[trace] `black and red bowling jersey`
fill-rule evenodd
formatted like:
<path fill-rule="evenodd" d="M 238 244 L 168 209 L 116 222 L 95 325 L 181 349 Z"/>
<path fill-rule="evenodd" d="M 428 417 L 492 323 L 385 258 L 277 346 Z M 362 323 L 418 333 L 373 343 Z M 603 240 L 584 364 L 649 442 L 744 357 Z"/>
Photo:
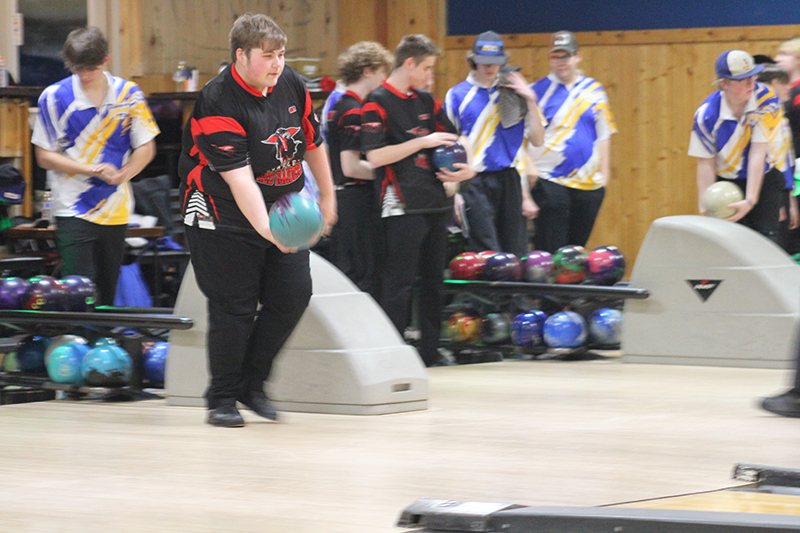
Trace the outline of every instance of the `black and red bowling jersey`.
<path fill-rule="evenodd" d="M 230 189 L 220 173 L 250 165 L 267 206 L 283 194 L 302 191 L 305 181 L 302 162 L 305 151 L 315 149 L 321 144 L 320 125 L 313 111 L 309 92 L 298 74 L 287 66 L 274 87 L 265 96 L 245 83 L 230 65 L 203 88 L 197 98 L 191 118 L 185 128 L 179 167 L 183 205 L 184 223 L 208 229 L 222 228 L 235 231 L 256 232 L 237 205 Z"/>
<path fill-rule="evenodd" d="M 362 109 L 361 138 L 361 150 L 365 152 L 391 145 L 396 145 L 438 131 L 456 133 L 456 129 L 448 118 L 442 106 L 429 93 L 412 89 L 409 94 L 403 94 L 386 82 L 382 86 L 369 94 Z M 376 178 L 381 184 L 381 203 L 388 185 L 393 185 L 398 198 L 406 214 L 439 212 L 452 209 L 453 200 L 447 197 L 442 183 L 436 176 L 436 171 L 431 162 L 432 150 L 422 150 L 394 163 L 376 169 Z"/>
<path fill-rule="evenodd" d="M 347 183 L 366 183 L 361 180 L 355 180 L 344 175 L 341 166 L 341 152 L 348 150 L 361 151 L 360 131 L 361 125 L 361 114 L 362 102 L 358 95 L 350 91 L 346 91 L 337 101 L 326 118 L 327 122 L 327 139 L 333 180 L 336 185 L 343 185 Z"/>

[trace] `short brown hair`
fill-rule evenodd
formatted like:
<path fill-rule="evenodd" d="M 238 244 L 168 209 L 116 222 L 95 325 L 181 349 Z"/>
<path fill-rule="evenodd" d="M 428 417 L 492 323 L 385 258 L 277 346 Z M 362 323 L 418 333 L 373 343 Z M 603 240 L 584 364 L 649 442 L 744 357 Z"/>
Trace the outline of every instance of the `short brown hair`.
<path fill-rule="evenodd" d="M 405 35 L 395 50 L 394 70 L 398 68 L 409 58 L 413 58 L 416 64 L 420 63 L 428 57 L 441 55 L 441 50 L 427 36 L 420 34 Z"/>
<path fill-rule="evenodd" d="M 60 54 L 65 63 L 66 68 L 70 70 L 76 70 L 93 69 L 103 64 L 108 54 L 108 43 L 102 32 L 97 27 L 86 27 L 77 29 L 70 32 L 67 37 Z"/>
<path fill-rule="evenodd" d="M 380 43 L 369 41 L 362 41 L 351 46 L 344 51 L 337 59 L 337 67 L 339 71 L 339 76 L 347 86 L 356 82 L 362 77 L 365 68 L 376 70 L 382 68 L 389 69 L 392 64 L 392 56 Z"/>
<path fill-rule="evenodd" d="M 791 81 L 787 72 L 777 65 L 765 65 L 764 69 L 757 75 L 757 81 L 769 84 L 776 81 L 787 84 Z"/>
<path fill-rule="evenodd" d="M 281 49 L 286 45 L 287 36 L 272 18 L 262 14 L 253 14 L 248 12 L 238 18 L 234 23 L 229 35 L 231 57 L 232 62 L 236 63 L 236 51 L 241 48 L 248 57 L 251 50 L 257 48 L 268 51 Z"/>

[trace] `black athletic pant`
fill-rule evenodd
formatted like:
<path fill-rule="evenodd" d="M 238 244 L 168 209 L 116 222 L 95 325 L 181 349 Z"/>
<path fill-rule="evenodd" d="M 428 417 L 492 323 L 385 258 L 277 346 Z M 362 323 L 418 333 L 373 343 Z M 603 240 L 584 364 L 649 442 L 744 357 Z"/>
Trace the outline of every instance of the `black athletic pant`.
<path fill-rule="evenodd" d="M 56 236 L 57 244 L 63 265 L 61 271 L 61 276 L 74 275 L 81 275 L 89 278 L 95 283 L 98 293 L 97 305 L 113 305 L 120 270 L 125 250 L 125 240 L 127 225 L 101 225 L 75 217 L 57 217 Z"/>
<path fill-rule="evenodd" d="M 738 222 L 754 230 L 775 242 L 779 244 L 780 236 L 779 212 L 783 202 L 783 193 L 785 185 L 785 181 L 781 172 L 774 168 L 764 174 L 758 203 Z M 744 196 L 746 189 L 746 180 L 732 180 L 742 191 Z"/>
<path fill-rule="evenodd" d="M 198 286 L 208 300 L 208 324 L 207 347 L 209 361 L 210 383 L 206 396 L 209 410 L 224 404 L 233 404 L 250 391 L 261 391 L 270 374 L 273 361 L 308 306 L 312 290 L 308 250 L 286 255 L 260 236 L 186 226 L 185 231 Z"/>
<path fill-rule="evenodd" d="M 418 317 L 421 337 L 418 351 L 426 366 L 432 364 L 438 357 L 438 343 L 441 330 L 441 318 L 443 287 L 443 273 L 447 258 L 447 223 L 451 217 L 450 210 L 440 213 L 393 216 L 384 218 L 386 253 L 383 276 L 383 289 L 381 305 L 401 335 L 410 324 L 412 296 L 415 283 L 419 275 Z"/>
<path fill-rule="evenodd" d="M 466 190 L 462 194 L 464 200 L 469 228 L 469 248 L 474 251 L 492 251 L 512 253 L 520 258 L 527 255 L 527 223 L 522 214 L 522 197 L 520 176 L 513 167 L 498 171 L 480 173 L 470 180 Z"/>
<path fill-rule="evenodd" d="M 379 211 L 375 209 L 376 202 L 371 182 L 363 185 L 347 186 L 337 191 L 337 203 L 338 221 L 331 232 L 327 254 L 330 261 L 363 291 L 370 294 L 376 301 L 380 300 L 381 289 L 378 268 L 378 257 L 382 231 Z"/>
<path fill-rule="evenodd" d="M 572 245 L 585 246 L 591 233 L 605 195 L 605 188 L 590 190 L 581 190 L 564 186 L 544 179 L 539 179 L 531 194 L 533 199 L 540 209 L 539 214 L 535 220 L 534 246 L 536 250 L 541 250 L 553 253 L 563 246 Z"/>

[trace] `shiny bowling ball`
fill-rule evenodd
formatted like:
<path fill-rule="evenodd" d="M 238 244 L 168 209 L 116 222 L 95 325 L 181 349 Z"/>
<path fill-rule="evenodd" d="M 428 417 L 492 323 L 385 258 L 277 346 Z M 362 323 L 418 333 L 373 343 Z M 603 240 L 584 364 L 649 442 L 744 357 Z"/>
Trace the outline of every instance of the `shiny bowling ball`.
<path fill-rule="evenodd" d="M 83 378 L 81 372 L 82 360 L 89 350 L 88 345 L 74 342 L 58 345 L 50 354 L 47 364 L 47 370 L 50 380 L 56 383 L 79 385 L 83 384 Z"/>
<path fill-rule="evenodd" d="M 317 202 L 307 195 L 298 193 L 289 193 L 278 198 L 269 209 L 269 219 L 270 229 L 276 241 L 287 247 L 301 249 L 307 249 L 318 240 L 323 230 L 323 216 Z"/>
<path fill-rule="evenodd" d="M 15 276 L 10 278 L 5 278 L 0 281 L 0 309 L 15 310 L 23 309 L 23 298 L 26 291 L 30 284 L 27 280 Z"/>
<path fill-rule="evenodd" d="M 523 260 L 523 274 L 526 281 L 533 283 L 551 283 L 553 280 L 554 265 L 552 255 L 545 251 L 533 251 Z"/>
<path fill-rule="evenodd" d="M 709 216 L 717 218 L 726 218 L 731 216 L 736 212 L 735 208 L 729 207 L 730 204 L 742 201 L 744 197 L 740 188 L 735 184 L 727 180 L 722 180 L 714 183 L 706 190 L 702 197 L 702 204 Z"/>
<path fill-rule="evenodd" d="M 623 315 L 619 310 L 607 308 L 603 308 L 594 312 L 589 318 L 588 325 L 589 337 L 592 342 L 601 345 L 617 345 L 620 343 Z"/>
<path fill-rule="evenodd" d="M 60 280 L 67 290 L 66 305 L 66 310 L 70 311 L 85 312 L 94 310 L 97 296 L 96 286 L 92 280 L 84 276 L 76 275 L 69 275 Z"/>
<path fill-rule="evenodd" d="M 450 275 L 450 279 L 472 281 L 480 279 L 483 267 L 484 259 L 480 257 L 477 253 L 471 252 L 465 252 L 452 259 L 449 266 Z"/>
<path fill-rule="evenodd" d="M 481 325 L 481 340 L 487 344 L 499 344 L 505 342 L 510 338 L 511 326 L 511 322 L 506 314 L 500 313 L 488 313 L 483 319 Z"/>
<path fill-rule="evenodd" d="M 93 386 L 113 387 L 126 385 L 130 379 L 132 366 L 130 360 L 126 360 L 121 355 L 112 345 L 102 345 L 93 348 L 84 356 L 81 367 L 81 374 L 86 384 Z"/>
<path fill-rule="evenodd" d="M 169 342 L 156 342 L 145 350 L 143 354 L 144 374 L 148 381 L 155 383 L 164 383 L 167 358 L 169 347 Z"/>
<path fill-rule="evenodd" d="M 483 279 L 487 281 L 520 281 L 522 278 L 522 266 L 520 261 L 514 254 L 510 253 L 499 252 L 487 257 L 483 269 Z"/>
<path fill-rule="evenodd" d="M 625 272 L 626 265 L 624 255 L 614 246 L 601 246 L 590 251 L 587 256 L 586 263 L 587 277 L 591 284 L 609 286 L 613 285 L 621 280 Z"/>
<path fill-rule="evenodd" d="M 38 276 L 30 279 L 28 287 L 23 296 L 23 310 L 46 311 L 65 311 L 67 304 L 67 289 L 62 282 L 49 276 Z"/>
<path fill-rule="evenodd" d="M 461 163 L 466 164 L 468 160 L 467 153 L 464 147 L 460 142 L 456 141 L 453 145 L 441 145 L 436 148 L 433 153 L 433 165 L 438 169 L 445 169 L 454 172 L 460 170 L 454 164 Z"/>
<path fill-rule="evenodd" d="M 575 312 L 571 311 L 564 311 L 552 315 L 545 321 L 543 334 L 544 340 L 548 347 L 555 348 L 577 348 L 583 346 L 586 340 L 587 334 L 587 328 L 586 323 L 582 316 Z"/>
<path fill-rule="evenodd" d="M 534 346 L 542 343 L 543 329 L 547 316 L 542 310 L 532 310 L 516 315 L 511 327 L 511 335 L 512 343 L 518 346 Z"/>
<path fill-rule="evenodd" d="M 586 263 L 587 253 L 583 247 L 574 245 L 569 245 L 558 249 L 553 256 L 554 270 L 554 278 L 557 283 L 564 284 L 577 284 L 584 280 L 586 273 Z"/>

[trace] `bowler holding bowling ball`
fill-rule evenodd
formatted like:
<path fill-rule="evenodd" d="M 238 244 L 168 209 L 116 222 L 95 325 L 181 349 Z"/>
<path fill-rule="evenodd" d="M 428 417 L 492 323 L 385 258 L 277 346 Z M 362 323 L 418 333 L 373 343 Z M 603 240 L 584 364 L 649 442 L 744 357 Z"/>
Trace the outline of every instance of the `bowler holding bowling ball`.
<path fill-rule="evenodd" d="M 208 352 L 210 381 L 206 394 L 209 424 L 225 427 L 241 427 L 246 423 L 237 408 L 238 401 L 263 418 L 276 421 L 278 414 L 263 390 L 270 375 L 273 360 L 295 327 L 309 303 L 312 289 L 308 251 L 280 245 L 270 229 L 268 208 L 284 194 L 301 192 L 305 183 L 302 163 L 305 159 L 319 186 L 319 205 L 323 219 L 323 236 L 337 222 L 336 202 L 328 160 L 320 134 L 320 125 L 313 111 L 309 92 L 299 75 L 285 64 L 286 35 L 270 17 L 247 13 L 236 20 L 230 32 L 231 64 L 200 91 L 183 136 L 183 148 L 179 164 L 183 218 L 197 284 L 208 300 Z"/>
<path fill-rule="evenodd" d="M 455 129 L 442 108 L 428 92 L 419 89 L 429 86 L 440 50 L 425 35 L 406 35 L 396 49 L 393 70 L 384 83 L 369 94 L 362 109 L 360 138 L 362 150 L 375 170 L 375 181 L 380 191 L 379 206 L 384 229 L 385 250 L 380 304 L 401 335 L 411 322 L 412 292 L 419 276 L 418 314 L 420 331 L 419 355 L 427 366 L 445 364 L 438 351 L 443 291 L 443 273 L 447 260 L 447 226 L 452 217 L 453 199 L 445 187 L 472 178 L 474 171 L 469 163 L 455 163 L 456 171 L 433 168 L 431 152 L 438 146 L 454 144 L 458 137 Z"/>
<path fill-rule="evenodd" d="M 515 163 L 526 136 L 534 146 L 540 146 L 544 139 L 544 120 L 539 110 L 536 96 L 517 69 L 507 67 L 508 55 L 505 51 L 502 36 L 490 30 L 479 35 L 467 56 L 467 61 L 472 69 L 466 80 L 447 91 L 445 106 L 448 117 L 475 148 L 474 165 L 477 175 L 462 187 L 462 193 L 456 196 L 456 205 L 463 201 L 467 222 L 470 250 L 492 250 L 512 253 L 521 258 L 528 254 L 527 219 L 535 217 L 538 210 L 531 198 L 527 178 L 523 179 L 515 167 Z"/>
<path fill-rule="evenodd" d="M 782 107 L 776 94 L 765 84 L 756 81 L 756 77 L 765 67 L 756 64 L 750 54 L 741 50 L 730 50 L 721 54 L 715 62 L 716 86 L 720 89 L 708 96 L 695 113 L 688 154 L 697 158 L 697 183 L 700 214 L 707 214 L 707 208 L 703 201 L 707 189 L 716 181 L 728 180 L 742 190 L 742 199 L 729 204 L 734 213 L 724 219 L 743 224 L 777 242 L 779 234 L 779 215 L 783 199 L 784 178 L 777 167 L 787 156 L 786 151 L 791 145 L 783 145 L 781 135 Z"/>

